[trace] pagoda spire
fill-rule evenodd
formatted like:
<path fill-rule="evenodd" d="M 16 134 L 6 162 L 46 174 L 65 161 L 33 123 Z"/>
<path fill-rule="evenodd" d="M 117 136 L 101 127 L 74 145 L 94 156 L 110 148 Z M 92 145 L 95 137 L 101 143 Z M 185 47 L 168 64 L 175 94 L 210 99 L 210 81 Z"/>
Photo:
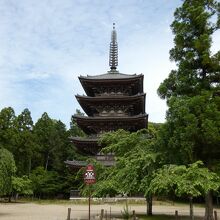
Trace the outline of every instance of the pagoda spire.
<path fill-rule="evenodd" d="M 110 49 L 109 58 L 109 63 L 110 69 L 111 71 L 109 72 L 115 72 L 117 68 L 118 64 L 118 49 L 117 38 L 117 34 L 115 28 L 115 23 L 113 23 L 113 29 L 111 35 Z"/>

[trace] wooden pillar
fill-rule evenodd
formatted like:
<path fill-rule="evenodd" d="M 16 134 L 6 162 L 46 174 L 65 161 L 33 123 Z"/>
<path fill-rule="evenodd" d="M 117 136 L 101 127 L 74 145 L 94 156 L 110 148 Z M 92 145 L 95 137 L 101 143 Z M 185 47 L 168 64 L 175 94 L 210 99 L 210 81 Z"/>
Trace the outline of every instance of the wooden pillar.
<path fill-rule="evenodd" d="M 217 220 L 217 211 L 215 209 L 214 214 L 214 220 Z"/>
<path fill-rule="evenodd" d="M 90 220 L 91 204 L 91 195 L 90 186 L 89 188 L 89 201 L 88 199 L 89 204 L 88 217 L 89 220 Z"/>
<path fill-rule="evenodd" d="M 135 210 L 133 210 L 132 215 L 132 219 L 135 220 L 136 220 L 136 215 Z"/>
<path fill-rule="evenodd" d="M 178 220 L 178 212 L 179 211 L 175 210 L 175 220 Z"/>
<path fill-rule="evenodd" d="M 107 220 L 108 219 L 107 210 L 105 210 L 105 219 Z"/>
<path fill-rule="evenodd" d="M 71 208 L 68 208 L 67 220 L 70 220 L 71 212 Z"/>
<path fill-rule="evenodd" d="M 100 220 L 103 220 L 104 214 L 104 209 L 101 209 Z"/>

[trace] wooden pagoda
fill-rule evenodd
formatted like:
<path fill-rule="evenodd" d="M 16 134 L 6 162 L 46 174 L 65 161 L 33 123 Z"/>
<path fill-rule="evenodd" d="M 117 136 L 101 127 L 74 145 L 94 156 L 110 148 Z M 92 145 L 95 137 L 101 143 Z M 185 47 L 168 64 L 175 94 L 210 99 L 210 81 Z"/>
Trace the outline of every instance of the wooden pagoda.
<path fill-rule="evenodd" d="M 93 157 L 107 166 L 111 166 L 113 163 L 113 155 L 104 155 L 100 153 L 102 147 L 98 143 L 99 136 L 105 132 L 114 131 L 118 129 L 123 129 L 132 132 L 134 132 L 140 129 L 147 127 L 148 120 L 148 116 L 145 112 L 145 97 L 146 95 L 143 90 L 143 80 L 144 76 L 142 74 L 136 75 L 122 74 L 117 70 L 118 62 L 118 54 L 117 35 L 114 25 L 111 36 L 109 63 L 110 69 L 111 70 L 104 74 L 93 76 L 80 76 L 79 79 L 83 88 L 84 88 L 86 95 L 76 95 L 76 98 L 87 116 L 74 116 L 78 126 L 88 135 L 87 138 L 71 137 L 71 141 L 76 147 L 80 153 Z M 85 166 L 86 162 L 73 160 L 74 161 L 64 161 L 70 168 L 75 168 Z"/>

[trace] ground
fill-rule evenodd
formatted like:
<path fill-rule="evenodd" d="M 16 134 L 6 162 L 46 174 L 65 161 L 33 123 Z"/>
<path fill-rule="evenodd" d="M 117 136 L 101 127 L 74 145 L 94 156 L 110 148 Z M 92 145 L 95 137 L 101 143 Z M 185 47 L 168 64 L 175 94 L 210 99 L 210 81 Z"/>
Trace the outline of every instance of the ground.
<path fill-rule="evenodd" d="M 48 204 L 26 203 L 0 203 L 0 220 L 66 220 L 67 216 L 67 212 L 68 208 L 71 208 L 71 219 L 88 219 L 88 204 L 74 204 L 73 202 L 69 202 L 61 204 Z M 175 205 L 171 204 L 163 205 L 157 204 L 153 206 L 153 214 L 174 214 L 177 209 L 180 215 L 189 215 L 189 209 L 188 205 Z M 93 204 L 91 206 L 91 215 L 94 217 L 100 214 L 101 209 L 105 209 L 109 214 L 111 209 L 111 215 L 117 214 L 121 214 L 121 212 L 124 208 L 126 204 L 118 204 L 111 203 L 107 204 L 97 205 Z M 146 206 L 144 204 L 129 205 L 129 210 L 134 210 L 138 213 L 142 213 L 144 214 L 146 210 Z M 204 208 L 196 206 L 194 211 L 195 215 L 200 216 L 204 216 Z M 217 211 L 220 216 L 220 209 Z"/>

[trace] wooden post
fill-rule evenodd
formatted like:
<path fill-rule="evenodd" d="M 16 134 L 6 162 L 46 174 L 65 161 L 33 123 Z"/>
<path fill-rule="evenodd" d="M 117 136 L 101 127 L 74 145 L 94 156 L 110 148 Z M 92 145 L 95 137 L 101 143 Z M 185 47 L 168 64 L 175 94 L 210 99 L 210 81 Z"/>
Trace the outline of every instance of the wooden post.
<path fill-rule="evenodd" d="M 91 194 L 90 185 L 89 187 L 89 217 L 88 215 L 89 218 L 88 219 L 90 220 L 90 213 L 91 199 Z"/>
<path fill-rule="evenodd" d="M 111 220 L 111 205 L 110 208 L 110 212 L 109 219 Z"/>
<path fill-rule="evenodd" d="M 133 215 L 132 213 L 133 220 L 136 220 L 136 214 L 134 209 L 133 211 Z"/>
<path fill-rule="evenodd" d="M 217 211 L 215 209 L 214 214 L 214 220 L 217 220 Z"/>
<path fill-rule="evenodd" d="M 107 210 L 105 210 L 105 219 L 107 220 L 108 219 L 107 216 L 108 218 L 107 214 Z"/>
<path fill-rule="evenodd" d="M 178 212 L 179 211 L 175 210 L 175 220 L 178 220 Z"/>
<path fill-rule="evenodd" d="M 71 208 L 68 208 L 67 220 L 70 220 L 71 212 Z"/>
<path fill-rule="evenodd" d="M 103 220 L 104 214 L 104 209 L 101 209 L 100 220 Z"/>

